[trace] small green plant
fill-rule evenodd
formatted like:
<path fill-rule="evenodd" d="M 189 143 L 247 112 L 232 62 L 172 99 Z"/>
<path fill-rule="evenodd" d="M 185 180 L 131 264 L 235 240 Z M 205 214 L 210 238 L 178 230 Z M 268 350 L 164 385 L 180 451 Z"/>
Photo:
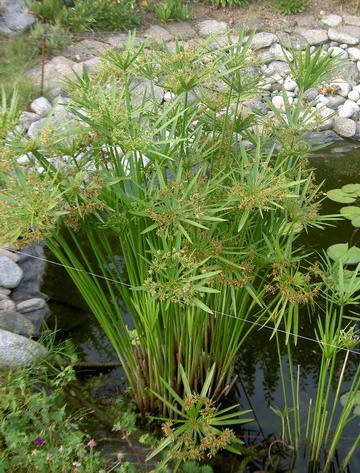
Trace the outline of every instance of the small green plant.
<path fill-rule="evenodd" d="M 275 0 L 275 5 L 278 10 L 283 14 L 288 14 L 301 13 L 301 12 L 305 11 L 309 4 L 308 0 Z"/>
<path fill-rule="evenodd" d="M 283 51 L 291 71 L 291 74 L 301 93 L 302 93 L 312 87 L 317 87 L 333 77 L 336 72 L 344 65 L 344 60 L 339 56 L 332 57 L 330 52 L 325 53 L 322 47 L 319 48 L 312 54 L 308 44 L 304 51 L 297 51 L 292 48 L 288 51 L 283 47 Z"/>
<path fill-rule="evenodd" d="M 57 24 L 54 25 L 46 23 L 42 23 L 38 22 L 30 31 L 29 40 L 33 45 L 35 51 L 37 48 L 37 53 L 41 55 L 41 40 L 45 41 L 45 54 L 48 56 L 56 55 L 68 46 L 71 38 L 69 33 L 61 25 Z"/>
<path fill-rule="evenodd" d="M 156 5 L 154 10 L 157 18 L 162 22 L 167 22 L 171 20 L 183 21 L 189 19 L 190 15 L 189 11 L 188 6 L 183 0 L 165 0 L 164 2 Z"/>
<path fill-rule="evenodd" d="M 228 428 L 220 430 L 224 426 L 247 423 L 253 419 L 240 417 L 252 411 L 233 412 L 239 405 L 232 406 L 218 411 L 213 401 L 208 398 L 215 370 L 215 363 L 207 375 L 200 394 L 193 393 L 183 367 L 180 364 L 180 371 L 182 382 L 184 386 L 184 400 L 179 396 L 165 380 L 161 379 L 172 398 L 171 403 L 158 394 L 154 393 L 160 400 L 168 406 L 170 411 L 177 417 L 176 419 L 159 417 L 153 417 L 164 422 L 163 427 L 165 438 L 159 445 L 146 459 L 149 460 L 167 448 L 167 453 L 163 465 L 171 461 L 175 461 L 175 473 L 179 468 L 181 463 L 190 460 L 200 461 L 206 458 L 213 458 L 219 450 L 224 449 L 234 453 L 241 453 L 235 446 L 242 445 L 242 441 L 236 437 L 234 431 Z"/>
<path fill-rule="evenodd" d="M 39 18 L 52 24 L 58 24 L 75 32 L 92 29 L 111 30 L 122 30 L 132 28 L 140 24 L 140 13 L 134 0 L 74 0 L 71 5 L 67 6 L 62 0 L 43 0 L 45 1 L 34 0 L 31 4 L 31 9 Z"/>

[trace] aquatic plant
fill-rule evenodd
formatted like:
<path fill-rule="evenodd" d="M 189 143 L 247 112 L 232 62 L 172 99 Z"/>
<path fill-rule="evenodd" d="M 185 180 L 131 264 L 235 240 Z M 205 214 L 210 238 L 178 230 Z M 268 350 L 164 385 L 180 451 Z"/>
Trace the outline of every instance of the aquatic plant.
<path fill-rule="evenodd" d="M 242 32 L 237 41 L 213 48 L 213 39 L 186 50 L 178 44 L 174 54 L 165 47 L 134 48 L 133 36 L 123 52 L 115 50 L 105 55 L 103 69 L 93 78 L 86 72 L 67 86 L 73 102 L 72 111 L 78 123 L 70 138 L 60 129 L 48 127 L 31 140 L 3 135 L 6 162 L 15 171 L 1 173 L 1 240 L 18 246 L 43 238 L 74 281 L 119 356 L 135 400 L 141 412 L 158 409 L 162 414 L 175 415 L 168 405 L 171 397 L 162 380 L 166 381 L 179 396 L 183 395 L 180 366 L 184 369 L 192 392 L 197 392 L 204 383 L 209 369 L 216 363 L 209 391 L 215 400 L 228 393 L 234 382 L 233 365 L 240 348 L 256 326 L 248 323 L 264 321 L 298 335 L 299 307 L 304 304 L 312 305 L 320 290 L 315 272 L 304 263 L 306 255 L 297 244 L 298 234 L 312 226 L 321 228 L 328 217 L 319 216 L 319 189 L 306 165 L 306 155 L 312 148 L 302 140 L 302 135 L 309 125 L 302 120 L 299 112 L 301 93 L 292 113 L 287 104 L 286 114 L 293 117 L 290 122 L 278 115 L 270 122 L 247 112 L 242 102 L 260 93 L 262 84 L 254 66 L 259 64 L 250 51 L 251 35 L 246 41 Z M 42 171 L 41 175 L 28 170 L 16 162 L 17 155 L 31 152 Z M 160 85 L 173 97 L 163 103 L 158 97 Z M 121 254 L 124 265 L 120 268 L 113 257 Z M 282 145 L 279 153 L 274 152 L 274 138 Z M 158 402 L 158 395 L 168 402 Z"/>

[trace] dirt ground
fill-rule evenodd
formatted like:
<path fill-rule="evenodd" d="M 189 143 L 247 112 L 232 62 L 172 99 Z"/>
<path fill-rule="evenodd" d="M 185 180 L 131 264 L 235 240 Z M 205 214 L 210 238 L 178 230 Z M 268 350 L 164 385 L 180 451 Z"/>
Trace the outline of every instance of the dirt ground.
<path fill-rule="evenodd" d="M 240 7 L 232 7 L 216 9 L 202 2 L 197 3 L 190 1 L 190 10 L 193 22 L 211 18 L 221 21 L 224 20 L 231 26 L 243 23 L 251 25 L 257 22 L 261 22 L 272 29 L 276 29 L 297 19 L 311 20 L 311 18 L 316 19 L 319 15 L 321 10 L 327 13 L 348 14 L 360 15 L 360 0 L 309 0 L 309 6 L 304 13 L 291 15 L 282 15 L 277 12 L 273 5 L 273 0 L 258 0 L 246 6 Z M 145 15 L 144 20 L 144 26 L 158 22 L 155 18 L 150 15 Z"/>

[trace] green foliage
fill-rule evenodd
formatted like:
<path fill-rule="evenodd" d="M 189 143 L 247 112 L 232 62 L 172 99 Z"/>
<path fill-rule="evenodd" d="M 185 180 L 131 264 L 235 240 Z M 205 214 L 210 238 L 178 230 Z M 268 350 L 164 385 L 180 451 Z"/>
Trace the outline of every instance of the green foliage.
<path fill-rule="evenodd" d="M 328 255 L 332 260 L 337 261 L 342 260 L 346 264 L 355 264 L 360 263 L 360 248 L 353 246 L 349 248 L 349 245 L 346 243 L 342 243 L 338 244 L 331 245 L 327 250 Z"/>
<path fill-rule="evenodd" d="M 310 45 L 308 45 L 304 51 L 297 51 L 291 48 L 290 52 L 283 49 L 284 54 L 290 67 L 291 75 L 302 93 L 312 87 L 317 87 L 333 77 L 336 72 L 344 66 L 344 60 L 339 55 L 332 57 L 330 52 L 325 53 L 322 47 L 318 48 L 313 54 L 310 50 Z"/>
<path fill-rule="evenodd" d="M 87 447 L 86 435 L 80 430 L 83 414 L 68 414 L 64 392 L 70 382 L 74 380 L 74 373 L 70 365 L 59 372 L 55 367 L 49 368 L 45 362 L 36 367 L 0 372 L 0 472 L 10 471 L 14 473 L 28 473 L 34 471 L 42 473 L 73 472 L 75 463 L 79 473 L 97 473 L 103 464 L 94 449 Z"/>
<path fill-rule="evenodd" d="M 105 56 L 103 69 L 91 78 L 87 73 L 67 85 L 73 102 L 72 111 L 79 121 L 77 133 L 69 139 L 61 130 L 49 127 L 32 140 L 23 140 L 20 135 L 8 142 L 5 133 L 1 142 L 0 177 L 2 181 L 0 225 L 2 242 L 22 245 L 45 237 L 50 248 L 68 271 L 117 353 L 127 376 L 134 400 L 141 411 L 158 411 L 162 415 L 172 416 L 172 397 L 162 379 L 183 399 L 184 391 L 180 369 L 182 365 L 192 393 L 199 391 L 211 367 L 216 363 L 211 383 L 211 396 L 223 396 L 232 384 L 235 357 L 254 327 L 243 320 L 262 321 L 298 334 L 300 304 L 312 306 L 320 295 L 318 275 L 307 267 L 305 254 L 298 248 L 297 239 L 302 231 L 314 226 L 320 229 L 328 217 L 319 216 L 319 191 L 303 161 L 312 148 L 300 138 L 308 126 L 301 114 L 302 96 L 282 114 L 274 114 L 270 124 L 255 115 L 245 114 L 243 102 L 259 93 L 261 80 L 251 67 L 258 65 L 251 52 L 251 35 L 246 41 L 242 32 L 236 41 L 213 48 L 210 41 L 186 49 L 177 44 L 175 54 L 165 47 L 134 48 L 133 37 L 124 51 L 112 51 Z M 41 174 L 16 164 L 16 156 L 31 152 L 45 171 Z M 163 103 L 157 96 L 158 86 L 171 93 L 171 99 Z M 131 330 L 123 317 L 124 304 L 131 319 Z M 275 154 L 272 147 L 274 139 L 281 144 L 281 151 Z M 245 149 L 244 140 L 252 141 L 253 149 Z M 147 89 L 139 93 L 139 82 Z M 99 272 L 105 278 L 100 281 L 96 276 Z M 121 254 L 121 264 L 114 263 Z M 157 395 L 166 401 L 159 404 Z"/>
<path fill-rule="evenodd" d="M 336 202 L 350 204 L 355 203 L 360 200 L 360 184 L 347 184 L 337 189 L 333 189 L 327 192 L 327 197 L 332 200 Z M 352 206 L 348 206 L 340 208 L 340 212 L 345 218 L 349 219 L 354 227 L 359 228 L 360 226 L 360 205 L 357 206 L 353 205 Z"/>
<path fill-rule="evenodd" d="M 36 53 L 39 54 L 41 53 L 41 40 L 45 39 L 45 52 L 47 56 L 57 55 L 62 50 L 66 48 L 70 42 L 70 35 L 61 25 L 57 24 L 53 25 L 46 23 L 36 23 L 34 27 L 30 30 L 29 39 L 34 48 Z"/>
<path fill-rule="evenodd" d="M 308 0 L 275 0 L 275 5 L 278 10 L 283 14 L 290 14 L 299 13 L 305 11 L 309 4 Z"/>
<path fill-rule="evenodd" d="M 66 6 L 62 0 L 34 0 L 31 4 L 31 9 L 39 18 L 52 24 L 58 24 L 65 28 L 75 32 L 92 29 L 109 30 L 125 30 L 140 25 L 140 14 L 134 0 L 75 0 L 71 6 Z"/>
<path fill-rule="evenodd" d="M 167 22 L 173 20 L 179 21 L 183 21 L 189 19 L 190 17 L 188 6 L 183 0 L 166 0 L 163 2 L 155 5 L 155 16 L 162 22 Z"/>
<path fill-rule="evenodd" d="M 186 461 L 188 462 L 184 462 L 181 468 L 182 473 L 213 473 L 213 470 L 211 466 L 207 465 L 200 465 L 193 461 Z"/>
<path fill-rule="evenodd" d="M 214 457 L 220 449 L 240 453 L 235 446 L 243 444 L 230 428 L 220 431 L 221 427 L 249 422 L 253 419 L 238 418 L 252 411 L 234 412 L 238 405 L 232 406 L 222 410 L 218 411 L 214 402 L 208 397 L 215 369 L 215 363 L 206 376 L 200 395 L 191 391 L 189 381 L 181 365 L 180 370 L 181 379 L 184 387 L 184 399 L 181 398 L 163 378 L 162 381 L 172 398 L 171 404 L 159 394 L 154 393 L 161 401 L 168 405 L 170 411 L 177 416 L 177 420 L 162 418 L 154 418 L 164 421 L 163 428 L 165 438 L 147 458 L 148 461 L 168 447 L 169 451 L 163 462 L 164 465 L 170 461 L 175 461 L 175 472 L 177 471 L 181 463 L 188 460 L 201 460 Z"/>

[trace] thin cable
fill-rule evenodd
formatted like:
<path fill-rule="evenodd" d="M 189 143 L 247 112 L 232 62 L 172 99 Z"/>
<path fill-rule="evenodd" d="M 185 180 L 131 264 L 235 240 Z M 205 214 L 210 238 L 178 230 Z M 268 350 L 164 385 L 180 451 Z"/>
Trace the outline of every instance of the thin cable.
<path fill-rule="evenodd" d="M 105 280 L 131 288 L 133 287 L 132 285 L 101 275 L 96 274 L 91 272 L 70 266 L 54 261 L 48 260 L 48 259 L 33 255 L 17 250 L 7 250 L 17 254 L 24 255 L 30 257 L 52 264 L 83 273 Z M 348 352 L 353 354 L 360 355 L 360 352 L 353 350 L 345 348 L 340 347 L 309 337 L 303 335 L 297 334 L 290 332 L 277 328 L 276 331 L 284 334 L 293 336 L 295 338 L 303 339 L 303 340 L 312 342 L 340 350 Z M 245 322 L 247 323 L 274 331 L 274 327 L 247 319 L 239 317 L 229 314 L 213 310 L 213 314 L 217 314 Z"/>

